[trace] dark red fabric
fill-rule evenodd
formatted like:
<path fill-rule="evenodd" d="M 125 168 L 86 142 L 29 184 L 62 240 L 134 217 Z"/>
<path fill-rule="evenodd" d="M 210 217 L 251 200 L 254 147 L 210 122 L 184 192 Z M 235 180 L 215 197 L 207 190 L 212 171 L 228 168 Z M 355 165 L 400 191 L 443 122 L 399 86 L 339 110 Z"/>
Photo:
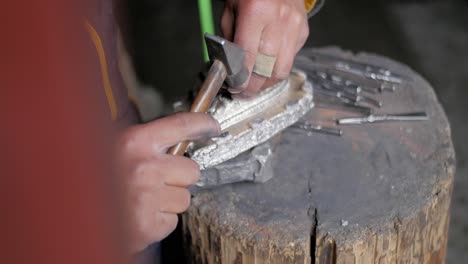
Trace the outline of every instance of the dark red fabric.
<path fill-rule="evenodd" d="M 96 73 L 95 52 L 89 44 L 89 37 L 83 24 L 84 13 L 82 7 L 75 5 L 83 1 L 59 0 L 29 0 L 25 1 L 5 1 L 0 9 L 1 54 L 0 73 L 0 180 L 0 249 L 0 263 L 124 263 L 123 225 L 119 219 L 118 181 L 112 177 L 110 166 L 110 145 L 113 135 L 107 107 L 96 94 L 102 91 L 100 74 Z"/>
<path fill-rule="evenodd" d="M 124 85 L 118 64 L 118 51 L 117 47 L 119 31 L 117 23 L 117 15 L 121 15 L 123 12 L 116 12 L 116 6 L 112 0 L 95 0 L 89 7 L 86 13 L 86 18 L 98 33 L 103 45 L 107 61 L 106 60 L 110 80 L 115 101 L 117 105 L 117 122 L 121 124 L 127 124 L 136 123 L 137 117 L 133 106 L 128 99 L 128 91 Z M 100 87 L 96 94 L 103 103 L 103 104 L 107 105 L 107 100 L 104 87 Z M 99 60 L 97 52 L 94 53 L 95 66 L 99 66 Z M 100 67 L 92 69 L 101 74 Z M 108 109 L 109 115 L 110 117 L 110 109 Z M 90 37 L 89 41 L 92 44 Z"/>

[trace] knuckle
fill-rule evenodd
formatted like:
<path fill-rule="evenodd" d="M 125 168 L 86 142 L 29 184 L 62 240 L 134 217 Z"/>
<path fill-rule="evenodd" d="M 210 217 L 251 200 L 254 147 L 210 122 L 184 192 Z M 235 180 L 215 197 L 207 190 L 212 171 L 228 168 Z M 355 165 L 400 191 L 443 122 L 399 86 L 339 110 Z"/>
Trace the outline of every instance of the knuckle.
<path fill-rule="evenodd" d="M 167 172 L 159 166 L 150 162 L 140 162 L 134 166 L 129 180 L 129 186 L 135 194 L 141 196 L 143 199 L 145 194 L 154 194 L 156 190 L 164 186 Z"/>
<path fill-rule="evenodd" d="M 135 134 L 135 128 L 129 128 L 121 135 L 118 141 L 118 144 L 122 151 L 126 152 L 130 152 L 134 149 L 136 144 L 137 144 L 137 138 Z"/>
<path fill-rule="evenodd" d="M 158 170 L 154 168 L 155 167 L 151 165 L 146 162 L 141 162 L 137 164 L 136 164 L 133 170 L 133 175 L 132 175 L 134 183 L 135 186 L 140 188 L 145 189 L 151 186 L 152 187 L 154 186 L 156 181 L 158 181 L 160 177 L 159 176 Z"/>
<path fill-rule="evenodd" d="M 297 12 L 291 12 L 290 16 L 289 14 L 289 19 L 291 23 L 292 24 L 296 26 L 302 25 L 306 20 L 305 15 L 300 12 L 296 11 Z"/>
<path fill-rule="evenodd" d="M 277 50 L 276 43 L 270 39 L 262 39 L 260 43 L 260 46 L 259 51 L 263 52 L 269 55 L 277 55 L 275 54 L 271 54 L 272 52 Z"/>
<path fill-rule="evenodd" d="M 289 17 L 291 12 L 291 8 L 290 4 L 285 3 L 281 4 L 281 5 L 279 9 L 279 13 L 280 17 L 284 19 Z"/>
<path fill-rule="evenodd" d="M 145 165 L 140 163 L 140 164 L 135 165 L 132 172 L 130 176 L 132 178 L 133 186 L 136 188 L 140 188 L 146 185 L 146 181 L 144 175 L 146 170 L 146 166 Z"/>
<path fill-rule="evenodd" d="M 133 175 L 137 177 L 142 177 L 147 171 L 148 167 L 146 163 L 142 162 L 141 162 L 134 166 L 134 171 Z"/>

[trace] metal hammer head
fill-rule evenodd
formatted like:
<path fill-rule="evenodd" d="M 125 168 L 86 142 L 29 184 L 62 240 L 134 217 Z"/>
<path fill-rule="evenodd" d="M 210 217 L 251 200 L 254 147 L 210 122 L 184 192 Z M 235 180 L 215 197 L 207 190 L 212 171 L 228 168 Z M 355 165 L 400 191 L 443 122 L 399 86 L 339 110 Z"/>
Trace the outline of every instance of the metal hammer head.
<path fill-rule="evenodd" d="M 227 74 L 226 83 L 231 87 L 239 87 L 247 80 L 248 76 L 248 71 L 244 64 L 245 56 L 245 51 L 237 45 L 229 41 L 218 36 L 213 35 L 206 33 L 205 36 L 205 40 L 207 47 L 209 56 L 211 61 L 218 60 L 222 62 L 226 68 Z"/>

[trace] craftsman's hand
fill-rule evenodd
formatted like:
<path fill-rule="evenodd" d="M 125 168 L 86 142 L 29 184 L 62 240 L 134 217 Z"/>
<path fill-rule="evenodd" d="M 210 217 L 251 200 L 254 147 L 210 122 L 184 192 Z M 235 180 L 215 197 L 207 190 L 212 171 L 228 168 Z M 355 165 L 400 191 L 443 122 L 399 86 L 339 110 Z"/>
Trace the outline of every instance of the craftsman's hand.
<path fill-rule="evenodd" d="M 221 24 L 222 31 L 225 38 L 239 44 L 246 52 L 246 64 L 251 74 L 258 52 L 276 57 L 276 62 L 273 69 L 272 77 L 268 79 L 254 73 L 250 75 L 249 79 L 243 86 L 236 89 L 231 89 L 232 94 L 240 92 L 244 96 L 253 96 L 261 89 L 270 86 L 280 80 L 287 78 L 291 70 L 295 56 L 300 49 L 304 45 L 309 33 L 306 8 L 303 0 L 226 0 L 226 2 Z"/>
<path fill-rule="evenodd" d="M 123 179 L 125 191 L 125 199 L 130 230 L 130 243 L 132 254 L 140 251 L 150 244 L 161 240 L 170 234 L 176 227 L 178 220 L 177 214 L 185 211 L 189 207 L 191 196 L 187 187 L 197 182 L 200 172 L 198 164 L 186 157 L 168 155 L 166 152 L 168 148 L 182 141 L 214 137 L 219 135 L 220 131 L 218 123 L 207 114 L 199 113 L 183 113 L 160 119 L 147 124 L 136 126 L 128 129 L 119 138 L 116 150 L 118 172 Z"/>

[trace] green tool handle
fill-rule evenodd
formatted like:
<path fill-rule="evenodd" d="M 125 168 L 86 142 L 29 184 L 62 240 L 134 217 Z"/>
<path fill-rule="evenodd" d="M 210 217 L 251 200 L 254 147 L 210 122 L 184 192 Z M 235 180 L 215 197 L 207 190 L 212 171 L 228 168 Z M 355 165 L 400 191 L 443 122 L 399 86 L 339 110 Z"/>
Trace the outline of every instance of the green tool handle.
<path fill-rule="evenodd" d="M 212 11 L 212 5 L 211 0 L 198 0 L 198 6 L 199 10 L 200 22 L 202 37 L 203 46 L 204 54 L 204 58 L 205 62 L 209 62 L 209 58 L 205 41 L 204 42 L 204 37 L 205 33 L 215 34 L 214 33 L 215 29 L 214 28 L 213 16 Z"/>

